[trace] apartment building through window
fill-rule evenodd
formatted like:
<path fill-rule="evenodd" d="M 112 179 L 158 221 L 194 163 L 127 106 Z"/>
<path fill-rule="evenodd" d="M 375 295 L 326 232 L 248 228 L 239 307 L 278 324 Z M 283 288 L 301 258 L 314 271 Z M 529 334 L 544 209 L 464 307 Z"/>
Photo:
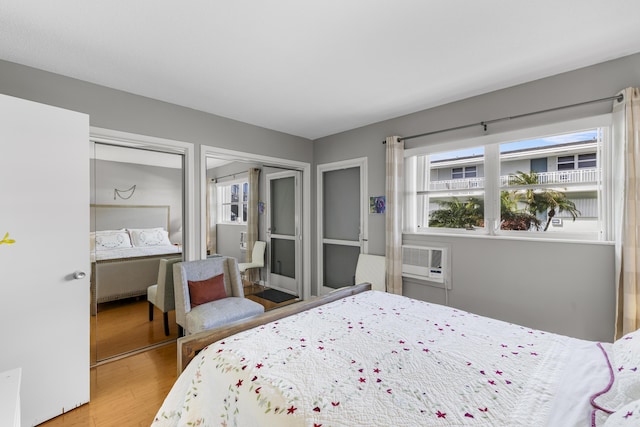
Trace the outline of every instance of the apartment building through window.
<path fill-rule="evenodd" d="M 539 137 L 415 156 L 408 179 L 411 189 L 408 207 L 415 210 L 414 224 L 406 224 L 409 230 L 438 232 L 455 229 L 490 234 L 520 234 L 525 233 L 559 237 L 563 235 L 582 236 L 587 239 L 600 239 L 603 227 L 602 207 L 603 199 L 602 168 L 601 154 L 607 137 L 603 127 Z"/>

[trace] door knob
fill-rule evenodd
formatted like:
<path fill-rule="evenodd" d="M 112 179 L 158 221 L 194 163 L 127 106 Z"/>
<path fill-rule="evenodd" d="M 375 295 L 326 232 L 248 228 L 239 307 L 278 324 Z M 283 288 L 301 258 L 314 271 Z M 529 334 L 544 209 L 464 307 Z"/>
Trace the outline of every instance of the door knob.
<path fill-rule="evenodd" d="M 73 274 L 73 278 L 77 280 L 82 279 L 86 277 L 86 273 L 82 271 L 75 271 Z"/>

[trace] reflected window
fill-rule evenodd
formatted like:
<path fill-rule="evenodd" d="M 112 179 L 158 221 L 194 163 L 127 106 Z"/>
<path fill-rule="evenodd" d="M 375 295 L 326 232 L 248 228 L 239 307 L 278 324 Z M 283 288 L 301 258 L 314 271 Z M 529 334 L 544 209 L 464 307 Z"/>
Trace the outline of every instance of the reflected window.
<path fill-rule="evenodd" d="M 218 218 L 220 223 L 226 223 L 247 224 L 247 207 L 249 188 L 248 181 L 244 181 L 240 181 L 228 182 L 217 184 L 218 204 Z"/>

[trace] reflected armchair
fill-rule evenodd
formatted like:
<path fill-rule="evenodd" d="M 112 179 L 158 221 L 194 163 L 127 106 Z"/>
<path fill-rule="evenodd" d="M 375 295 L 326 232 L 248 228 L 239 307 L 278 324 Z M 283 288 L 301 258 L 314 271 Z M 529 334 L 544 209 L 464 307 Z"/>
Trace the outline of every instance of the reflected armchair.
<path fill-rule="evenodd" d="M 263 313 L 265 308 L 260 304 L 245 298 L 242 283 L 239 273 L 237 259 L 230 257 L 215 257 L 201 260 L 176 263 L 173 268 L 176 306 L 176 321 L 183 330 L 185 335 L 191 334 L 225 325 L 238 320 Z"/>
<path fill-rule="evenodd" d="M 174 287 L 173 278 L 173 265 L 177 262 L 181 261 L 181 258 L 172 258 L 170 259 L 160 259 L 159 264 L 159 269 L 157 283 L 147 288 L 147 298 L 149 306 L 149 321 L 153 321 L 154 307 L 156 307 L 163 313 L 164 327 L 164 332 L 166 336 L 170 335 L 168 312 L 175 309 Z"/>

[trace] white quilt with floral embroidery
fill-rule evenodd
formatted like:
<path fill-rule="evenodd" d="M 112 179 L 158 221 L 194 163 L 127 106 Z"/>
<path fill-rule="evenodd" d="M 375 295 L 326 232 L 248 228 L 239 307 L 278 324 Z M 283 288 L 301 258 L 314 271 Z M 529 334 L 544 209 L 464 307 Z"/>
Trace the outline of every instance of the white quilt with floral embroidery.
<path fill-rule="evenodd" d="M 155 417 L 154 426 L 309 426 L 313 427 L 394 426 L 545 426 L 573 343 L 579 340 L 526 328 L 453 309 L 376 291 L 370 291 L 334 302 L 239 334 L 211 345 L 194 359 L 179 378 Z"/>

